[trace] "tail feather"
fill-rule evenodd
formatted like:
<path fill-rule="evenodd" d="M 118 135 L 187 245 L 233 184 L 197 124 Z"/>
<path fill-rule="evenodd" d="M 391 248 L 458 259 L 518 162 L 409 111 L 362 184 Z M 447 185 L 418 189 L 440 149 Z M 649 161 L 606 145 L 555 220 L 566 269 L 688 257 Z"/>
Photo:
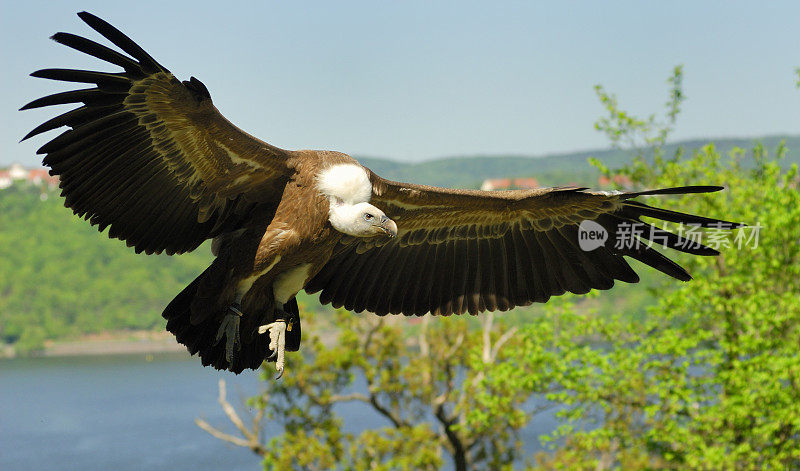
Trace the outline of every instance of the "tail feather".
<path fill-rule="evenodd" d="M 174 334 L 178 342 L 186 346 L 190 354 L 200 356 L 203 365 L 231 371 L 237 374 L 247 368 L 258 369 L 263 361 L 269 355 L 268 340 L 265 336 L 252 336 L 240 335 L 241 340 L 231 363 L 227 361 L 225 353 L 225 338 L 217 343 L 217 333 L 226 314 L 227 306 L 221 307 L 217 300 L 211 298 L 205 281 L 213 271 L 211 266 L 176 296 L 165 309 L 162 315 L 167 321 L 167 330 Z M 245 338 L 253 338 L 249 342 Z"/>

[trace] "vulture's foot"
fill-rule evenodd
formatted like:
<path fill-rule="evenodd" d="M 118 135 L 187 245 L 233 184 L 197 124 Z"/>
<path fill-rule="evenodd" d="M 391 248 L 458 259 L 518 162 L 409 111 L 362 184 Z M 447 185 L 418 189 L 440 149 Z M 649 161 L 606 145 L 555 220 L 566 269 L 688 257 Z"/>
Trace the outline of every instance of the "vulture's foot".
<path fill-rule="evenodd" d="M 263 334 L 269 331 L 270 341 L 268 348 L 273 352 L 269 359 L 276 358 L 275 366 L 278 373 L 275 379 L 280 379 L 284 371 L 285 361 L 286 332 L 292 330 L 292 322 L 281 319 L 277 319 L 276 321 L 266 325 L 260 326 L 258 330 L 259 334 Z"/>
<path fill-rule="evenodd" d="M 241 307 L 237 302 L 228 307 L 228 311 L 221 323 L 216 336 L 215 345 L 219 344 L 224 334 L 226 340 L 225 347 L 225 356 L 230 368 L 233 363 L 234 356 L 241 343 L 240 332 L 240 320 L 243 315 Z"/>

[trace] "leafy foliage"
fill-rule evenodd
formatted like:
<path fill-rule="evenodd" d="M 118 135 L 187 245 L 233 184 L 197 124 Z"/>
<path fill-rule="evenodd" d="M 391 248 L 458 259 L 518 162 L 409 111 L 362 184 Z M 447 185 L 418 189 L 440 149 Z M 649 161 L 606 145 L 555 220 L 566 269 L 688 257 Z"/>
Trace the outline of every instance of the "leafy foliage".
<path fill-rule="evenodd" d="M 480 326 L 469 326 L 477 321 L 467 318 L 424 319 L 410 331 L 405 318 L 365 316 L 339 311 L 336 319 L 341 328 L 337 339 L 328 346 L 317 335 L 303 345 L 304 354 L 288 357 L 287 374 L 281 382 L 272 381 L 270 367 L 266 366 L 264 393 L 251 399 L 251 406 L 266 411 L 265 417 L 283 424 L 284 433 L 263 444 L 249 446 L 263 456 L 265 469 L 439 469 L 443 463 L 443 452 L 450 456 L 458 469 L 481 467 L 495 468 L 509 466 L 519 453 L 518 431 L 536 414 L 551 407 L 527 407 L 530 371 L 518 371 L 501 385 L 486 382 L 486 377 L 497 368 L 510 371 L 519 361 L 509 354 L 520 340 L 516 328 L 494 323 L 494 315 L 483 316 Z M 383 418 L 387 426 L 355 434 L 341 431 L 344 421 L 334 407 L 347 402 L 361 403 Z M 237 444 L 238 437 L 226 436 L 227 441 Z M 312 319 L 304 318 L 304 324 L 314 327 Z M 254 430 L 244 435 L 259 435 Z M 478 419 L 466 420 L 478 414 Z"/>
<path fill-rule="evenodd" d="M 620 108 L 618 104 L 616 96 L 607 92 L 602 85 L 595 85 L 595 92 L 609 116 L 600 118 L 595 124 L 595 129 L 606 134 L 613 146 L 619 148 L 628 148 L 636 150 L 653 146 L 660 148 L 666 144 L 666 139 L 673 128 L 680 110 L 680 105 L 685 99 L 682 89 L 683 69 L 680 65 L 675 67 L 667 81 L 670 86 L 669 95 L 663 120 L 658 120 L 654 113 L 645 118 L 640 118 Z"/>
<path fill-rule="evenodd" d="M 679 257 L 696 278 L 685 285 L 646 273 L 643 279 L 657 295 L 640 298 L 648 306 L 634 315 L 623 314 L 596 302 L 608 292 L 578 303 L 577 297 L 558 297 L 545 305 L 512 312 L 506 319 L 526 319 L 520 330 L 499 328 L 490 314 L 479 326 L 473 318 L 434 318 L 419 326 L 401 329 L 402 319 L 339 314 L 339 339 L 328 344 L 315 340 L 305 355 L 295 355 L 281 384 L 265 379 L 265 393 L 253 399 L 253 406 L 284 426 L 285 432 L 259 448 L 266 469 L 390 469 L 438 468 L 448 453 L 458 469 L 508 469 L 524 457 L 518 432 L 546 409 L 557 409 L 559 428 L 538 438 L 550 448 L 528 459 L 529 469 L 800 469 L 800 285 L 800 197 L 797 165 L 786 165 L 787 148 L 780 145 L 772 155 L 759 144 L 750 153 L 737 148 L 723 153 L 711 143 L 688 154 L 678 151 L 668 159 L 664 146 L 682 101 L 680 68 L 676 68 L 670 81 L 671 89 L 665 120 L 642 119 L 620 110 L 614 97 L 597 88 L 610 117 L 598 122 L 598 128 L 635 155 L 633 163 L 619 170 L 642 187 L 666 187 L 690 184 L 725 184 L 729 191 L 658 202 L 684 212 L 715 215 L 752 225 L 733 234 L 708 231 L 703 241 L 720 249 L 721 257 Z M 343 422 L 333 405 L 352 400 L 388 418 L 386 427 L 357 434 L 341 432 Z"/>
<path fill-rule="evenodd" d="M 703 214 L 724 214 L 729 220 L 748 221 L 755 227 L 742 230 L 735 237 L 716 239 L 724 253 L 718 258 L 687 257 L 682 261 L 696 277 L 690 284 L 673 289 L 664 289 L 643 323 L 604 317 L 595 319 L 596 342 L 563 359 L 574 366 L 558 383 L 565 389 L 549 398 L 570 405 L 561 416 L 567 421 L 557 435 L 565 439 L 565 445 L 537 462 L 542 468 L 581 467 L 741 469 L 794 469 L 800 466 L 800 329 L 800 302 L 795 294 L 799 292 L 800 248 L 796 242 L 800 220 L 800 197 L 797 165 L 780 168 L 787 148 L 780 146 L 773 157 L 760 145 L 749 155 L 737 149 L 724 156 L 709 144 L 686 159 L 680 153 L 668 161 L 657 156 L 652 166 L 641 157 L 623 171 L 644 187 L 674 187 L 689 182 L 723 184 L 730 189 L 722 196 L 684 197 L 675 203 L 681 211 Z M 575 428 L 576 419 L 595 420 L 596 426 L 590 429 Z M 647 134 L 646 126 L 637 124 L 624 131 L 629 134 Z"/>
<path fill-rule="evenodd" d="M 761 147 L 754 150 L 755 169 L 742 170 L 740 151 L 724 158 L 710 145 L 690 159 L 673 159 L 652 167 L 631 169 L 648 186 L 673 186 L 689 180 L 723 182 L 731 189 L 722 197 L 685 198 L 677 202 L 682 211 L 715 214 L 725 213 L 728 218 L 753 222 L 761 226 L 757 248 L 753 242 L 738 249 L 736 239 L 724 239 L 729 246 L 719 258 L 688 258 L 684 261 L 696 279 L 676 289 L 664 290 L 644 322 L 631 323 L 605 317 L 596 319 L 597 343 L 564 360 L 576 366 L 559 381 L 565 390 L 550 397 L 571 407 L 564 414 L 570 425 L 578 418 L 597 420 L 598 427 L 586 431 L 567 426 L 557 435 L 568 438 L 565 446 L 539 464 L 547 467 L 572 466 L 602 463 L 629 468 L 791 469 L 800 466 L 800 354 L 800 303 L 797 299 L 800 249 L 797 244 L 797 228 L 800 223 L 800 194 L 797 190 L 797 167 L 782 173 L 776 159 L 769 159 Z"/>

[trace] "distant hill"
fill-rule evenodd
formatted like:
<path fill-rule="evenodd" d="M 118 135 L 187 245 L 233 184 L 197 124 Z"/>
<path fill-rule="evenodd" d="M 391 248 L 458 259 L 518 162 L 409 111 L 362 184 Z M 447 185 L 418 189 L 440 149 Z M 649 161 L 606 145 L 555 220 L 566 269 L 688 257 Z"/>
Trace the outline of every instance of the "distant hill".
<path fill-rule="evenodd" d="M 538 157 L 526 156 L 494 155 L 444 158 L 415 163 L 406 163 L 373 157 L 355 156 L 359 161 L 383 177 L 389 179 L 430 185 L 469 188 L 478 188 L 485 178 L 523 177 L 535 177 L 542 185 L 551 186 L 574 184 L 594 187 L 599 173 L 586 162 L 589 157 L 596 157 L 611 169 L 621 167 L 630 162 L 632 155 L 628 152 L 611 149 L 547 155 Z M 739 138 L 681 141 L 665 146 L 666 155 L 672 156 L 679 147 L 689 154 L 712 141 L 724 154 L 735 147 L 748 149 L 760 141 L 770 152 L 783 140 L 790 149 L 800 149 L 800 134 L 757 138 Z M 800 152 L 791 152 L 786 164 L 800 162 Z"/>

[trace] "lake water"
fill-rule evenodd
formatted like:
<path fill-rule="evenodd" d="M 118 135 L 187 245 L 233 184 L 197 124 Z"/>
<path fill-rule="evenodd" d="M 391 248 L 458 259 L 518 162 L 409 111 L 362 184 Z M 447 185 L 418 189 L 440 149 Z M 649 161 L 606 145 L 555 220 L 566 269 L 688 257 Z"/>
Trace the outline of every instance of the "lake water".
<path fill-rule="evenodd" d="M 260 458 L 248 450 L 225 443 L 212 437 L 194 424 L 194 418 L 201 417 L 221 429 L 233 433 L 234 429 L 217 403 L 218 379 L 224 377 L 228 386 L 228 399 L 234 405 L 259 391 L 258 373 L 250 372 L 237 376 L 202 367 L 197 359 L 181 355 L 157 355 L 149 362 L 143 355 L 129 356 L 46 358 L 0 360 L 0 471 L 49 469 L 90 471 L 123 470 L 261 470 Z M 345 419 L 347 431 L 357 432 L 363 429 L 391 425 L 387 421 L 360 403 L 340 404 L 337 410 Z M 552 430 L 556 424 L 552 414 L 542 414 L 520 435 L 527 452 L 541 450 L 537 437 L 540 432 Z M 268 433 L 279 434 L 280 428 L 268 427 Z"/>

